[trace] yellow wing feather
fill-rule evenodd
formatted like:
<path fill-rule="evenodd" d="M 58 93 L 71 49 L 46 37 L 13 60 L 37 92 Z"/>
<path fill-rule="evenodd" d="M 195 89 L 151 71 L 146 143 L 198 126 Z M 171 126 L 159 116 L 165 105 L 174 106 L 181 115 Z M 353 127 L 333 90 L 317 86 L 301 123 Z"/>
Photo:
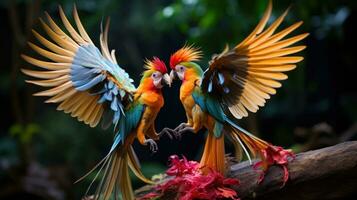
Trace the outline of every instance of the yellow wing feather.
<path fill-rule="evenodd" d="M 255 113 L 261 107 L 265 105 L 266 100 L 272 95 L 276 93 L 275 88 L 281 87 L 280 81 L 289 78 L 284 72 L 292 70 L 296 68 L 296 64 L 304 59 L 300 56 L 290 56 L 303 50 L 307 47 L 305 46 L 291 46 L 307 37 L 308 33 L 299 34 L 299 35 L 285 39 L 286 36 L 301 26 L 303 22 L 298 22 L 276 33 L 275 33 L 288 13 L 289 8 L 269 26 L 265 28 L 271 14 L 272 8 L 272 1 L 269 1 L 268 6 L 262 18 L 252 33 L 232 49 L 226 49 L 220 54 L 214 57 L 210 62 L 209 70 L 206 72 L 202 82 L 202 86 L 203 91 L 216 96 L 227 106 L 231 114 L 238 119 L 248 116 L 247 110 Z"/>
<path fill-rule="evenodd" d="M 70 23 L 63 11 L 61 7 L 59 7 L 59 11 L 62 22 L 69 33 L 68 35 L 56 24 L 46 11 L 46 22 L 40 18 L 40 22 L 43 28 L 51 40 L 47 39 L 34 30 L 32 30 L 35 37 L 45 48 L 40 47 L 30 42 L 28 43 L 31 48 L 40 55 L 50 60 L 51 61 L 46 61 L 23 55 L 22 56 L 24 60 L 31 64 L 44 69 L 48 71 L 39 71 L 24 69 L 21 70 L 26 75 L 44 80 L 28 80 L 26 82 L 45 87 L 49 87 L 49 89 L 33 94 L 36 96 L 47 96 L 51 98 L 45 101 L 48 103 L 60 103 L 56 110 L 62 110 L 66 113 L 70 113 L 72 117 L 76 117 L 80 121 L 93 127 L 97 125 L 104 111 L 103 105 L 98 103 L 99 96 L 90 94 L 86 91 L 80 91 L 76 90 L 70 78 L 71 68 L 74 57 L 80 45 L 93 44 L 80 21 L 76 8 L 74 6 L 73 15 L 79 34 Z"/>

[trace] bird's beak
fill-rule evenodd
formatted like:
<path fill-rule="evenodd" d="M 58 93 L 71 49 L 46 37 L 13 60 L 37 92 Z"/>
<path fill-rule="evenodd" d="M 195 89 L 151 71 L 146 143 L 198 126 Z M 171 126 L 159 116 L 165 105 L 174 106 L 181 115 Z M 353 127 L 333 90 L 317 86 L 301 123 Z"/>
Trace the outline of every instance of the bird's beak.
<path fill-rule="evenodd" d="M 175 71 L 176 70 L 171 70 L 170 73 L 170 77 L 171 81 L 173 81 L 177 75 Z"/>
<path fill-rule="evenodd" d="M 164 74 L 163 78 L 166 84 L 170 87 L 171 87 L 172 80 L 168 74 L 166 74 L 168 73 Z"/>

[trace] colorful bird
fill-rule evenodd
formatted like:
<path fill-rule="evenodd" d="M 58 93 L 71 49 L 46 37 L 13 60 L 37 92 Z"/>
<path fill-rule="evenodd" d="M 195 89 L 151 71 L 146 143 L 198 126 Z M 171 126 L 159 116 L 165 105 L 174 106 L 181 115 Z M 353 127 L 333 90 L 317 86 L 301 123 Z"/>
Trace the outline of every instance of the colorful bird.
<path fill-rule="evenodd" d="M 29 63 L 46 70 L 40 71 L 21 69 L 26 75 L 43 80 L 27 80 L 27 82 L 44 87 L 49 87 L 50 89 L 33 94 L 37 96 L 46 96 L 51 97 L 45 103 L 59 103 L 57 110 L 62 110 L 93 128 L 102 120 L 104 127 L 114 123 L 115 136 L 114 141 L 108 154 L 95 168 L 101 166 L 99 171 L 104 170 L 104 176 L 96 191 L 95 199 L 109 199 L 113 194 L 117 194 L 117 190 L 121 191 L 123 199 L 134 199 L 128 168 L 128 164 L 136 176 L 148 183 L 153 183 L 144 177 L 141 171 L 139 162 L 131 145 L 136 137 L 142 145 L 150 145 L 150 149 L 155 152 L 158 148 L 155 141 L 164 133 L 170 134 L 165 128 L 161 133 L 156 132 L 154 121 L 164 102 L 161 88 L 166 84 L 170 85 L 171 81 L 164 62 L 155 57 L 151 60 L 146 60 L 143 76 L 138 87 L 134 86 L 133 81 L 125 71 L 117 63 L 114 50 L 109 51 L 108 44 L 108 38 L 109 20 L 100 35 L 100 43 L 101 51 L 95 46 L 85 30 L 79 18 L 76 8 L 73 9 L 73 15 L 77 30 L 70 23 L 60 6 L 59 11 L 64 27 L 69 34 L 65 33 L 52 19 L 48 13 L 46 13 L 47 22 L 40 19 L 43 30 L 51 39 L 47 39 L 33 29 L 33 34 L 45 48 L 40 47 L 30 42 L 28 44 L 35 52 L 49 60 L 45 61 L 25 55 L 21 56 Z"/>
<path fill-rule="evenodd" d="M 264 30 L 266 24 L 270 17 L 272 9 L 271 0 L 262 18 L 252 33 L 232 49 L 226 48 L 221 54 L 215 55 L 209 63 L 208 69 L 204 72 L 196 62 L 201 58 L 201 50 L 192 46 L 186 45 L 173 54 L 170 59 L 170 66 L 172 70 L 170 74 L 171 79 L 178 77 L 182 82 L 180 89 L 180 99 L 186 112 L 187 122 L 179 125 L 175 130 L 180 134 L 187 131 L 196 133 L 204 127 L 209 131 L 200 163 L 204 171 L 211 169 L 224 173 L 226 172 L 225 160 L 224 137 L 226 136 L 233 141 L 236 149 L 237 159 L 241 159 L 244 152 L 251 163 L 251 156 L 259 156 L 263 160 L 255 165 L 266 171 L 271 164 L 283 165 L 285 171 L 284 184 L 288 177 L 286 165 L 289 157 L 294 155 L 289 151 L 275 146 L 251 134 L 237 125 L 235 120 L 248 116 L 248 111 L 255 112 L 267 102 L 265 101 L 271 97 L 281 85 L 278 81 L 287 79 L 287 75 L 283 73 L 294 69 L 297 63 L 304 58 L 290 55 L 302 51 L 306 46 L 290 46 L 306 37 L 307 33 L 283 39 L 290 33 L 301 26 L 302 22 L 298 22 L 279 32 L 274 33 L 288 13 L 288 9 L 268 27 Z"/>

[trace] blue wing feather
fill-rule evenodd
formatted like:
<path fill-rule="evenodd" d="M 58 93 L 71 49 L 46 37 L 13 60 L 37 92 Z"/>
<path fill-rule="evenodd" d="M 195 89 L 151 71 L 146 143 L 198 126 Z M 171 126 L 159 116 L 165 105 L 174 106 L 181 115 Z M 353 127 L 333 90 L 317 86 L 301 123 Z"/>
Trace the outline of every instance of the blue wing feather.
<path fill-rule="evenodd" d="M 93 95 L 100 95 L 99 103 L 107 103 L 110 110 L 106 112 L 112 113 L 111 119 L 113 124 L 117 125 L 122 115 L 125 115 L 122 102 L 128 92 L 133 92 L 136 87 L 132 84 L 133 80 L 129 78 L 129 75 L 117 64 L 103 57 L 98 48 L 91 44 L 81 45 L 76 52 L 71 67 L 71 80 L 77 91 L 89 91 Z M 118 86 L 108 79 L 105 73 L 102 72 L 109 72 L 118 82 L 122 88 L 118 88 Z M 93 93 L 93 88 L 97 89 Z M 99 90 L 97 86 L 101 87 Z"/>
<path fill-rule="evenodd" d="M 133 103 L 125 112 L 125 117 L 120 118 L 119 124 L 119 128 L 116 134 L 113 144 L 109 153 L 115 149 L 117 145 L 121 144 L 130 132 L 134 130 L 138 125 L 145 109 L 145 105 L 138 103 Z"/>

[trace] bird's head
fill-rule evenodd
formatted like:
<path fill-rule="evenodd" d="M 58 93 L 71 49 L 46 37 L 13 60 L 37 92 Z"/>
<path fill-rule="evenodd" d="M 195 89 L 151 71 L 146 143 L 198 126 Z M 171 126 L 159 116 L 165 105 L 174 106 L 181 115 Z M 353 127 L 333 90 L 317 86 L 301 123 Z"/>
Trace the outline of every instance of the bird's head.
<path fill-rule="evenodd" d="M 194 61 L 198 61 L 201 57 L 201 51 L 197 48 L 196 48 L 191 45 L 185 45 L 184 47 L 178 50 L 173 54 L 171 55 L 170 60 L 170 66 L 171 70 L 170 75 L 171 80 L 172 80 L 177 77 L 182 81 L 188 79 L 189 75 L 194 75 L 201 76 L 202 74 L 202 70 L 200 66 L 195 63 L 194 62 Z"/>
<path fill-rule="evenodd" d="M 145 68 L 148 69 L 144 72 L 142 81 L 147 81 L 157 89 L 161 89 L 164 85 L 169 85 L 167 86 L 171 87 L 171 83 L 172 81 L 168 73 L 167 67 L 163 61 L 156 57 L 152 57 L 154 58 L 151 60 L 146 60 L 145 63 Z"/>

